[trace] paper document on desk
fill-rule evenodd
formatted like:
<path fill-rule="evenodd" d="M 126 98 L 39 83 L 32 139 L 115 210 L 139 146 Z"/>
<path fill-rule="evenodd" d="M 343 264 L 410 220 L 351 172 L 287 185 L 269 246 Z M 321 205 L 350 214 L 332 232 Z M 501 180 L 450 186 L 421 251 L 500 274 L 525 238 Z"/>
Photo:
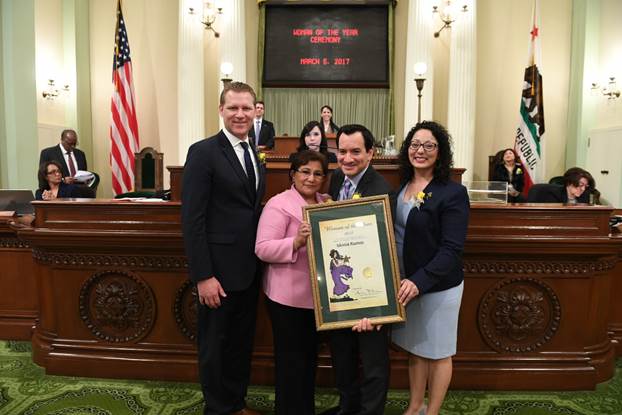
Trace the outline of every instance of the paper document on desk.
<path fill-rule="evenodd" d="M 165 202 L 165 200 L 160 198 L 156 198 L 138 197 L 126 197 L 122 198 L 114 199 L 114 200 L 119 201 L 144 202 Z"/>
<path fill-rule="evenodd" d="M 93 173 L 88 171 L 78 170 L 73 177 L 74 178 L 74 182 L 79 183 L 83 183 L 87 184 L 91 182 L 94 178 L 95 177 Z"/>

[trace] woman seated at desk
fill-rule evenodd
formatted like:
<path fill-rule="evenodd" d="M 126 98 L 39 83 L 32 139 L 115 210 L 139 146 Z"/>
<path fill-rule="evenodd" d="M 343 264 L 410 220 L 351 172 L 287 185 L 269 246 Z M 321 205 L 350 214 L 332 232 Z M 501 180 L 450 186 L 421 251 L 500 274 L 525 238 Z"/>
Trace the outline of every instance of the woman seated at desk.
<path fill-rule="evenodd" d="M 501 160 L 496 160 L 492 181 L 500 181 L 508 183 L 508 201 L 518 203 L 526 201 L 521 195 L 524 185 L 524 176 L 521 164 L 517 163 L 517 154 L 513 149 L 508 148 L 503 151 Z"/>
<path fill-rule="evenodd" d="M 563 179 L 563 186 L 552 184 L 535 184 L 530 188 L 528 196 L 528 202 L 537 203 L 563 203 L 567 204 L 586 203 L 590 203 L 589 196 L 591 193 L 590 187 L 595 186 L 595 182 L 590 173 L 583 169 L 578 167 L 569 168 L 564 174 Z"/>
<path fill-rule="evenodd" d="M 323 154 L 327 159 L 329 163 L 336 163 L 337 159 L 335 154 L 328 151 L 328 143 L 324 132 L 321 128 L 319 121 L 309 121 L 303 128 L 300 135 L 299 144 L 297 149 L 297 153 L 290 154 L 289 160 L 293 161 L 294 155 L 306 150 L 312 150 Z"/>
<path fill-rule="evenodd" d="M 93 198 L 92 190 L 84 186 L 80 186 L 73 184 L 66 184 L 63 179 L 61 164 L 53 160 L 41 163 L 38 173 L 39 188 L 35 194 L 35 200 L 53 200 L 59 198 Z"/>

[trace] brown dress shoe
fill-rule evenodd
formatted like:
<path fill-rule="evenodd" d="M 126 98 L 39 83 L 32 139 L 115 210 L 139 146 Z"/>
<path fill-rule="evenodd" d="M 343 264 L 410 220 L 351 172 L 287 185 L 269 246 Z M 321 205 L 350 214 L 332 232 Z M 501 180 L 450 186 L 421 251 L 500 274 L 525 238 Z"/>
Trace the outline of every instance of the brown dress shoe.
<path fill-rule="evenodd" d="M 233 413 L 232 415 L 261 415 L 261 413 L 257 411 L 253 410 L 249 408 L 245 408 L 241 410 Z"/>

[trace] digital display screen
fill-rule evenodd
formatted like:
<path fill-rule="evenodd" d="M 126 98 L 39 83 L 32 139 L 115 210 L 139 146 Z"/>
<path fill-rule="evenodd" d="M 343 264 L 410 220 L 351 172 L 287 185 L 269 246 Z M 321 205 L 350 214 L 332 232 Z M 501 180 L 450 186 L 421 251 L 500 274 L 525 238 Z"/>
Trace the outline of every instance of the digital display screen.
<path fill-rule="evenodd" d="M 266 10 L 265 29 L 264 66 L 263 86 L 365 86 L 388 87 L 388 6 L 273 6 L 267 5 Z"/>

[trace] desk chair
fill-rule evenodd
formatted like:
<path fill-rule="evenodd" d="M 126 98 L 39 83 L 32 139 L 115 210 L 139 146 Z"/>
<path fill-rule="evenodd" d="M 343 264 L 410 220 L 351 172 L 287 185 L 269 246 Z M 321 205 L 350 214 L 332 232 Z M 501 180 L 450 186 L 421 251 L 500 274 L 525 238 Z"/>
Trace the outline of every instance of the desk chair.
<path fill-rule="evenodd" d="M 161 193 L 163 189 L 163 153 L 159 153 L 153 147 L 145 147 L 139 152 L 135 154 L 135 180 L 134 191 L 116 195 L 115 198 L 136 197 L 152 197 L 157 193 Z"/>

